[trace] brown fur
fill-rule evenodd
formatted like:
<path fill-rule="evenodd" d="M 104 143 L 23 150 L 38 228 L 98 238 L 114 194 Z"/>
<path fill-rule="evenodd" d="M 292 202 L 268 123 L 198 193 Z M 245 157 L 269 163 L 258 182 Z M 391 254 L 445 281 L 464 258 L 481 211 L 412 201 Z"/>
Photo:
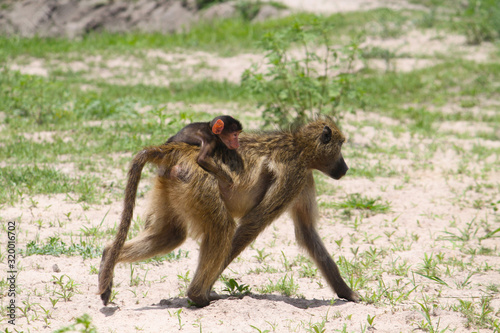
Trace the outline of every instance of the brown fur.
<path fill-rule="evenodd" d="M 270 133 L 241 134 L 239 154 L 228 149 L 214 153 L 214 159 L 234 180 L 233 186 L 222 190 L 215 178 L 201 169 L 197 164 L 198 148 L 181 143 L 176 143 L 143 149 L 133 160 L 126 189 L 123 215 L 115 241 L 104 249 L 99 276 L 99 292 L 104 304 L 108 303 L 111 291 L 113 270 L 116 263 L 137 261 L 174 250 L 190 235 L 201 239 L 198 267 L 188 290 L 188 297 L 200 306 L 206 306 L 210 301 L 209 294 L 212 286 L 225 268 L 270 224 L 285 211 L 290 211 L 294 223 L 297 242 L 306 249 L 338 296 L 353 301 L 358 301 L 359 297 L 345 283 L 316 230 L 317 208 L 312 170 L 316 169 L 338 180 L 348 170 L 341 153 L 341 146 L 344 138 L 333 122 L 327 119 L 320 119 L 294 130 Z M 159 166 L 159 173 L 155 180 L 144 230 L 132 240 L 124 242 L 131 221 L 137 187 L 142 169 L 147 161 Z M 171 175 L 172 168 L 176 171 Z"/>

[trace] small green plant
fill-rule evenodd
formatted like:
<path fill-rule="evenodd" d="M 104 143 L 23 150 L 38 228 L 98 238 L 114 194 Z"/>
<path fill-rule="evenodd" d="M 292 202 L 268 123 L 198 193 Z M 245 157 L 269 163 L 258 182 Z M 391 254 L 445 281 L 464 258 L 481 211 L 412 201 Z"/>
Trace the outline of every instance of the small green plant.
<path fill-rule="evenodd" d="M 326 332 L 326 328 L 325 327 L 326 321 L 321 321 L 323 322 L 313 323 L 309 323 L 309 328 L 306 328 L 307 333 L 308 332 L 315 333 L 322 333 Z"/>
<path fill-rule="evenodd" d="M 54 295 L 58 295 L 60 299 L 62 299 L 66 302 L 71 300 L 74 295 L 79 292 L 77 288 L 78 284 L 70 277 L 64 274 L 59 277 L 53 275 L 51 282 L 60 287 L 60 289 L 53 291 Z"/>
<path fill-rule="evenodd" d="M 460 241 L 461 242 L 467 242 L 476 236 L 479 229 L 475 222 L 475 219 L 471 220 L 471 222 L 467 223 L 466 222 L 466 227 L 462 229 L 458 228 L 457 227 L 458 233 L 454 233 L 449 231 L 444 231 L 444 233 L 448 236 L 441 237 L 441 239 L 446 240 L 448 240 L 454 242 Z"/>
<path fill-rule="evenodd" d="M 305 277 L 312 278 L 317 276 L 318 270 L 313 264 L 312 262 L 310 262 L 302 264 L 300 271 L 299 270 L 300 277 Z"/>
<path fill-rule="evenodd" d="M 334 204 L 334 207 L 338 208 L 342 208 L 348 210 L 355 209 L 368 212 L 374 214 L 387 212 L 391 208 L 388 202 L 383 203 L 379 203 L 381 199 L 380 197 L 374 198 L 370 198 L 366 196 L 363 196 L 359 193 L 348 194 L 345 201 L 341 203 Z"/>
<path fill-rule="evenodd" d="M 113 289 L 111 293 L 110 300 L 109 298 L 109 303 L 113 303 L 116 298 L 116 296 L 117 296 L 119 292 L 117 291 L 115 290 L 117 289 Z"/>
<path fill-rule="evenodd" d="M 49 297 L 51 303 L 53 308 L 54 308 L 57 303 L 58 303 L 59 299 L 55 298 L 51 298 Z"/>
<path fill-rule="evenodd" d="M 375 315 L 373 316 L 367 315 L 367 320 L 369 327 L 370 328 L 374 328 L 374 325 L 373 325 L 375 317 L 377 316 Z"/>
<path fill-rule="evenodd" d="M 433 276 L 437 276 L 439 270 L 437 261 L 432 254 L 428 255 L 426 254 L 428 253 L 424 253 L 424 257 L 423 262 L 419 271 L 420 275 L 425 275 L 426 277 Z"/>
<path fill-rule="evenodd" d="M 260 289 L 261 292 L 266 293 L 278 292 L 283 295 L 288 296 L 294 295 L 297 291 L 299 286 L 295 282 L 292 275 L 290 276 L 286 275 L 275 283 L 271 282 Z"/>
<path fill-rule="evenodd" d="M 175 316 L 177 318 L 179 327 L 179 330 L 183 330 L 182 329 L 185 324 L 182 323 L 181 314 L 183 309 L 181 308 L 176 311 L 172 312 L 174 313 L 170 315 L 173 316 Z"/>
<path fill-rule="evenodd" d="M 53 332 L 56 333 L 72 332 L 91 333 L 97 333 L 97 331 L 96 327 L 92 324 L 92 320 L 90 316 L 87 314 L 83 314 L 82 316 L 78 317 L 75 319 L 75 323 L 69 326 L 61 328 Z"/>
<path fill-rule="evenodd" d="M 476 274 L 475 272 L 470 272 L 466 277 L 463 282 L 458 282 L 456 283 L 457 289 L 464 289 L 468 286 L 469 286 L 471 282 L 470 280 L 472 276 Z"/>
<path fill-rule="evenodd" d="M 493 318 L 491 315 L 493 312 L 491 305 L 491 297 L 482 297 L 479 303 L 466 300 L 459 299 L 459 304 L 451 307 L 453 311 L 461 312 L 467 320 L 467 327 L 473 326 L 483 328 L 498 329 L 498 319 Z"/>
<path fill-rule="evenodd" d="M 180 291 L 180 296 L 184 296 L 191 279 L 189 276 L 190 271 L 188 269 L 184 275 L 182 274 L 178 274 L 177 277 L 180 283 L 179 289 Z"/>
<path fill-rule="evenodd" d="M 19 309 L 26 319 L 28 324 L 30 324 L 30 322 L 29 311 L 34 312 L 35 310 L 33 307 L 34 304 L 30 303 L 29 300 L 25 300 L 27 301 L 22 301 L 22 302 L 24 306 L 18 306 L 17 309 Z"/>
<path fill-rule="evenodd" d="M 257 332 L 262 333 L 268 333 L 271 331 L 268 329 L 259 329 L 258 327 L 251 325 L 249 326 L 251 327 L 257 331 Z"/>
<path fill-rule="evenodd" d="M 446 331 L 448 327 L 445 328 L 439 331 L 440 319 L 437 320 L 437 323 L 435 323 L 431 320 L 433 308 L 437 306 L 436 304 L 429 305 L 428 300 L 424 298 L 423 302 L 417 302 L 417 303 L 420 307 L 421 311 L 420 312 L 424 318 L 425 319 L 418 323 L 419 328 L 425 331 L 427 331 L 431 333 L 437 333 L 446 332 Z"/>
<path fill-rule="evenodd" d="M 129 285 L 132 286 L 138 286 L 141 282 L 145 283 L 148 271 L 147 269 L 146 271 L 143 278 L 140 277 L 138 273 L 134 275 L 136 269 L 134 265 L 135 264 L 130 264 L 130 281 Z"/>
<path fill-rule="evenodd" d="M 292 265 L 288 260 L 285 255 L 283 251 L 281 251 L 282 256 L 283 260 L 283 266 L 284 266 L 286 271 L 291 271 L 291 267 Z"/>
<path fill-rule="evenodd" d="M 270 256 L 270 254 L 265 254 L 265 248 L 261 248 L 263 249 L 254 249 L 257 251 L 257 255 L 254 255 L 254 256 L 258 261 L 259 263 L 263 263 L 266 258 Z"/>
<path fill-rule="evenodd" d="M 268 33 L 263 40 L 263 46 L 266 51 L 267 66 L 264 72 L 255 65 L 245 71 L 242 78 L 242 83 L 257 99 L 260 106 L 264 106 L 263 115 L 266 125 L 277 124 L 282 127 L 291 124 L 301 123 L 319 114 L 327 114 L 334 117 L 338 123 L 342 115 L 336 111 L 345 98 L 359 97 L 359 93 L 352 87 L 352 65 L 358 54 L 358 45 L 353 42 L 341 49 L 336 49 L 332 47 L 331 37 L 333 33 L 327 24 L 317 21 L 310 25 L 302 25 L 295 23 L 287 30 L 275 33 Z M 302 55 L 297 57 L 292 55 L 291 49 L 297 45 L 301 47 Z"/>
<path fill-rule="evenodd" d="M 91 264 L 90 266 L 90 270 L 89 274 L 93 275 L 97 275 L 99 272 L 98 268 L 95 266 Z"/>
<path fill-rule="evenodd" d="M 224 279 L 223 282 L 226 286 L 223 290 L 223 291 L 228 292 L 233 296 L 239 296 L 247 295 L 251 293 L 251 289 L 248 285 L 244 284 L 239 284 L 236 280 L 231 278 L 232 279 Z"/>

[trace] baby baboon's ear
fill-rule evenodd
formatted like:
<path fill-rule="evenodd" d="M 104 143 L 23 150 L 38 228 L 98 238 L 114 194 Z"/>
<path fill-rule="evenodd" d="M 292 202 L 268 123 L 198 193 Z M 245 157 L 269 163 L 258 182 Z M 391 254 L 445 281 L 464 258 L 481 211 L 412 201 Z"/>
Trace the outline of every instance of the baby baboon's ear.
<path fill-rule="evenodd" d="M 221 134 L 224 128 L 224 122 L 220 119 L 218 119 L 215 123 L 212 128 L 212 132 L 217 135 Z"/>
<path fill-rule="evenodd" d="M 323 144 L 327 144 L 331 140 L 332 136 L 332 131 L 328 126 L 324 126 L 324 128 L 320 139 Z"/>

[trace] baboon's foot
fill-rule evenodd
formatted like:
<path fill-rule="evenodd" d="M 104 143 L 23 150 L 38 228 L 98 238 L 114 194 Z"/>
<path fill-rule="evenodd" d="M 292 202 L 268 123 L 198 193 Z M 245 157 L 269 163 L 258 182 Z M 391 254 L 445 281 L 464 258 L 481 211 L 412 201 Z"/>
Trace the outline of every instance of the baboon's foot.
<path fill-rule="evenodd" d="M 112 288 L 112 282 L 100 296 L 104 306 L 108 306 L 107 305 L 109 302 L 111 294 Z"/>
<path fill-rule="evenodd" d="M 208 298 L 208 295 L 196 295 L 193 293 L 189 291 L 188 291 L 187 295 L 190 300 L 198 307 L 203 307 L 208 306 L 211 300 L 209 296 Z"/>
<path fill-rule="evenodd" d="M 358 303 L 361 299 L 359 295 L 355 292 L 351 290 L 347 290 L 349 291 L 345 291 L 337 293 L 337 296 L 340 298 L 346 299 L 346 300 Z"/>

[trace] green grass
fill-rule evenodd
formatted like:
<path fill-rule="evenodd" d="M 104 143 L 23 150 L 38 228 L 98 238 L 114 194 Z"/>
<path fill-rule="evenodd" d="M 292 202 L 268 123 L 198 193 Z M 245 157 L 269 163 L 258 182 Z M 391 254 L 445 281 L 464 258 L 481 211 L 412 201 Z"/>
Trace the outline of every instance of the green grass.
<path fill-rule="evenodd" d="M 96 90 L 81 91 L 80 84 L 90 83 L 84 79 L 69 81 L 25 75 L 3 69 L 0 79 L 0 109 L 6 110 L 5 123 L 17 130 L 34 126 L 40 130 L 60 125 L 59 129 L 75 129 L 74 123 L 86 120 L 105 120 L 132 119 L 141 117 L 137 111 L 137 105 L 151 105 L 158 108 L 161 103 L 180 101 L 191 103 L 202 103 L 229 102 L 252 103 L 255 97 L 237 84 L 211 81 L 173 83 L 169 88 L 143 85 L 122 86 L 101 82 L 95 84 Z M 359 102 L 351 101 L 351 107 L 358 108 L 385 110 L 386 114 L 396 119 L 405 120 L 410 119 L 410 130 L 430 132 L 435 129 L 434 124 L 441 121 L 474 120 L 496 123 L 500 122 L 500 113 L 474 115 L 465 108 L 462 112 L 450 114 L 427 110 L 428 105 L 442 106 L 458 99 L 471 98 L 480 99 L 485 98 L 494 99 L 500 95 L 500 88 L 493 83 L 500 81 L 500 65 L 492 63 L 488 64 L 478 64 L 461 61 L 453 61 L 408 73 L 368 73 L 356 76 L 355 83 L 365 94 Z M 139 125 L 134 125 L 139 131 L 151 133 L 152 128 L 143 128 Z M 421 104 L 419 108 L 404 106 L 409 104 Z M 123 95 L 123 90 L 127 90 L 127 96 Z"/>
<path fill-rule="evenodd" d="M 0 36 L 0 62 L 19 56 L 45 57 L 54 54 L 63 55 L 79 56 L 78 53 L 89 54 L 133 54 L 138 51 L 152 48 L 170 50 L 178 48 L 212 51 L 227 55 L 260 49 L 260 42 L 265 34 L 272 31 L 279 33 L 296 23 L 306 25 L 319 21 L 335 28 L 337 36 L 348 35 L 353 36 L 364 32 L 373 33 L 372 29 L 366 26 L 366 22 L 376 22 L 381 26 L 380 30 L 385 34 L 392 35 L 400 33 L 402 24 L 418 12 L 401 12 L 385 9 L 377 9 L 368 11 L 336 14 L 328 16 L 318 16 L 313 14 L 299 13 L 276 19 L 253 23 L 239 18 L 234 18 L 196 24 L 187 32 L 174 34 L 146 33 L 131 33 L 121 34 L 102 32 L 96 32 L 88 34 L 77 40 L 70 40 L 63 38 L 43 38 L 37 37 L 29 38 Z"/>
<path fill-rule="evenodd" d="M 73 243 L 69 245 L 63 242 L 58 236 L 48 238 L 44 244 L 33 241 L 29 242 L 26 246 L 26 249 L 22 253 L 23 256 L 42 255 L 46 255 L 59 256 L 63 255 L 70 256 L 82 256 L 83 259 L 100 257 L 102 254 L 102 247 L 82 240 L 79 244 Z"/>
<path fill-rule="evenodd" d="M 297 291 L 299 286 L 294 280 L 292 276 L 285 275 L 285 276 L 281 278 L 276 282 L 269 281 L 267 285 L 262 286 L 259 290 L 261 293 L 268 294 L 275 292 L 282 294 L 280 295 L 290 296 L 295 295 Z"/>
<path fill-rule="evenodd" d="M 450 60 L 440 64 L 422 69 L 409 72 L 388 72 L 383 74 L 376 72 L 367 71 L 364 75 L 357 76 L 354 84 L 364 91 L 363 104 L 354 104 L 355 109 L 364 106 L 366 108 L 384 110 L 391 116 L 397 119 L 402 119 L 410 116 L 416 120 L 416 127 L 422 126 L 422 119 L 416 118 L 421 116 L 421 110 L 411 108 L 405 105 L 413 104 L 442 106 L 453 101 L 469 98 L 497 98 L 500 94 L 500 87 L 492 82 L 500 81 L 500 63 L 478 63 L 462 60 Z M 448 115 L 442 115 L 438 113 L 427 111 L 424 122 L 432 122 L 436 120 L 469 120 L 473 118 L 479 121 L 500 122 L 500 115 L 486 116 L 475 117 L 467 111 Z"/>
<path fill-rule="evenodd" d="M 87 314 L 84 314 L 74 319 L 74 323 L 69 325 L 70 326 L 65 326 L 56 330 L 55 332 L 57 333 L 72 332 L 77 332 L 94 333 L 98 331 L 96 327 L 92 322 L 92 318 Z"/>
<path fill-rule="evenodd" d="M 21 197 L 25 196 L 30 197 L 37 194 L 67 193 L 72 192 L 77 195 L 77 200 L 91 203 L 95 202 L 98 189 L 96 185 L 100 183 L 100 179 L 94 176 L 86 175 L 75 177 L 71 177 L 50 167 L 40 167 L 36 165 L 32 166 L 12 166 L 0 168 L 0 185 L 3 189 L 0 193 L 0 204 L 8 202 L 11 203 L 15 202 Z"/>
<path fill-rule="evenodd" d="M 199 102 L 238 101 L 244 100 L 249 101 L 250 97 L 245 95 L 244 90 L 238 85 L 227 82 L 207 81 L 194 82 L 190 81 L 173 83 L 168 87 L 161 87 L 145 85 L 117 85 L 74 78 L 70 79 L 46 78 L 22 74 L 4 69 L 0 76 L 0 109 L 6 110 L 6 123 L 18 126 L 23 124 L 53 127 L 53 125 L 84 120 L 118 119 L 140 117 L 134 105 L 157 105 L 162 103 L 180 101 L 195 103 Z M 81 90 L 81 84 L 95 84 L 95 90 Z"/>
<path fill-rule="evenodd" d="M 374 213 L 381 213 L 386 212 L 390 209 L 389 203 L 380 203 L 381 199 L 380 197 L 376 198 L 370 198 L 363 195 L 359 193 L 355 193 L 347 196 L 346 200 L 343 202 L 335 205 L 339 208 L 349 209 L 366 210 L 370 211 Z"/>

